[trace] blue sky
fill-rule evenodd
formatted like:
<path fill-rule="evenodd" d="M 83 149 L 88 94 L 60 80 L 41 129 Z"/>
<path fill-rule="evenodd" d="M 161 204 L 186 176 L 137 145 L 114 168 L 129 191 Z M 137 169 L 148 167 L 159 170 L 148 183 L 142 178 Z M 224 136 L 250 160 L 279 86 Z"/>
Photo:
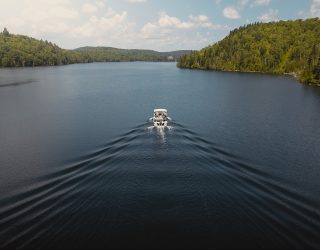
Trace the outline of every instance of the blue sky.
<path fill-rule="evenodd" d="M 168 51 L 182 49 L 199 49 L 223 38 L 233 29 L 244 24 L 255 22 L 269 22 L 269 21 L 316 17 L 320 17 L 320 0 L 96 0 L 92 1 L 81 0 L 0 0 L 0 28 L 7 27 L 10 32 L 32 36 L 36 38 L 52 41 L 61 47 L 69 49 L 87 45 L 96 46 L 109 46 L 123 48 L 134 48 L 153 49 L 161 51 Z"/>

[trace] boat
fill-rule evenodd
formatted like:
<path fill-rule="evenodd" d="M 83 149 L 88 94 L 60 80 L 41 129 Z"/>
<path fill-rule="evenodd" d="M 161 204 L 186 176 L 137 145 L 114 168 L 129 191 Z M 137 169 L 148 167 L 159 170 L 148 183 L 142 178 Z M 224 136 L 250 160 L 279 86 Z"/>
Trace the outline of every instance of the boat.
<path fill-rule="evenodd" d="M 169 119 L 167 115 L 167 111 L 166 109 L 158 108 L 156 109 L 154 109 L 154 115 L 152 119 L 153 123 L 155 127 L 166 127 L 168 125 L 168 121 Z"/>

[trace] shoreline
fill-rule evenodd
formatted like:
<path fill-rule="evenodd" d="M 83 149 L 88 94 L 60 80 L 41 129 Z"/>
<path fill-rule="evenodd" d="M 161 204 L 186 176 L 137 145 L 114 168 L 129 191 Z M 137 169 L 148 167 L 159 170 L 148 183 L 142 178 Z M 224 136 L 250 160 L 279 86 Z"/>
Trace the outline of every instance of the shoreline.
<path fill-rule="evenodd" d="M 232 70 L 220 70 L 214 69 L 196 68 L 180 67 L 176 66 L 180 69 L 198 70 L 210 71 L 225 72 L 243 73 L 256 73 L 261 74 L 276 75 L 280 76 L 283 75 L 290 76 L 294 78 L 298 81 L 298 83 L 305 85 L 311 86 L 320 87 L 320 84 L 316 84 L 304 83 L 299 80 L 299 77 L 297 73 L 295 72 L 291 72 L 289 73 L 287 72 L 279 74 L 280 73 L 275 73 L 256 71 L 250 71 Z"/>
<path fill-rule="evenodd" d="M 48 65 L 44 65 L 26 66 L 0 66 L 0 69 L 12 69 L 25 68 L 29 68 L 46 67 L 55 67 L 72 65 L 79 64 L 84 64 L 101 63 L 128 63 L 132 62 L 132 63 L 136 62 L 140 62 L 157 63 L 177 63 L 177 61 L 148 61 L 137 60 L 133 61 L 102 61 L 84 62 L 72 63 L 64 64 Z"/>
<path fill-rule="evenodd" d="M 285 75 L 290 76 L 294 78 L 301 84 L 311 86 L 320 87 L 320 84 L 316 84 L 304 83 L 299 80 L 299 77 L 297 73 L 295 72 L 285 72 L 280 74 L 278 73 L 265 72 L 257 71 L 251 71 L 233 70 L 223 70 L 213 69 L 197 68 L 185 67 L 181 67 L 177 66 L 177 68 L 181 69 L 198 70 L 210 71 L 225 72 L 243 73 L 256 73 L 261 74 L 278 75 L 278 76 Z"/>

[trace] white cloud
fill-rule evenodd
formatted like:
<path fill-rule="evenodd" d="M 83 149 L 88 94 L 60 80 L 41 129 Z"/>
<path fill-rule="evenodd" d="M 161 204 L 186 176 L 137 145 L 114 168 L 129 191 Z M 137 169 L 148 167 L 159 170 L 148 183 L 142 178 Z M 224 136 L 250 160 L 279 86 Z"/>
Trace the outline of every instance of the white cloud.
<path fill-rule="evenodd" d="M 216 30 L 224 30 L 227 28 L 222 26 L 213 24 L 207 16 L 203 15 L 193 16 L 191 14 L 185 22 L 176 17 L 170 16 L 164 12 L 159 13 L 158 21 L 145 23 L 140 29 L 135 22 L 130 22 L 127 11 L 119 13 L 109 8 L 106 14 L 102 16 L 93 15 L 84 23 L 75 27 L 70 28 L 68 33 L 72 38 L 83 42 L 81 46 L 89 44 L 91 45 L 108 46 L 127 48 L 146 48 L 163 50 L 164 47 L 168 47 L 172 50 L 182 48 L 200 48 L 210 43 L 213 36 L 211 31 Z M 209 35 L 204 31 L 207 31 L 211 34 Z"/>
<path fill-rule="evenodd" d="M 70 35 L 76 38 L 87 38 L 96 39 L 96 38 L 100 39 L 105 37 L 106 41 L 118 41 L 125 38 L 130 34 L 132 34 L 135 26 L 135 24 L 128 21 L 127 14 L 126 10 L 121 13 L 107 14 L 106 16 L 99 17 L 95 16 L 91 16 L 87 22 L 81 25 L 75 27 L 70 30 Z"/>
<path fill-rule="evenodd" d="M 260 22 L 264 22 L 277 21 L 278 20 L 277 16 L 279 12 L 277 9 L 273 10 L 275 9 L 270 9 L 265 13 L 264 13 L 258 17 L 258 20 L 262 21 Z"/>
<path fill-rule="evenodd" d="M 264 6 L 262 5 L 266 6 L 270 4 L 271 2 L 271 0 L 238 0 L 237 4 L 240 9 L 241 9 L 247 5 L 247 4 L 251 3 L 250 6 L 251 8 L 257 6 Z"/>
<path fill-rule="evenodd" d="M 193 27 L 193 23 L 189 22 L 185 22 L 179 21 L 181 20 L 176 17 L 172 17 L 168 15 L 164 12 L 160 13 L 160 18 L 158 21 L 159 26 L 162 27 L 174 27 L 180 29 L 188 29 Z"/>
<path fill-rule="evenodd" d="M 145 0 L 127 0 L 127 2 L 132 3 L 142 3 L 147 1 Z"/>
<path fill-rule="evenodd" d="M 88 3 L 86 3 L 82 5 L 82 11 L 85 13 L 93 13 L 97 11 L 98 10 L 96 6 L 92 4 Z"/>
<path fill-rule="evenodd" d="M 209 18 L 208 17 L 204 15 L 194 16 L 191 15 L 188 17 L 192 20 L 196 22 L 200 22 L 200 23 L 204 22 L 208 22 L 209 20 Z"/>
<path fill-rule="evenodd" d="M 185 49 L 189 43 L 189 48 L 194 48 L 196 44 L 201 44 L 205 46 L 211 43 L 214 35 L 214 31 L 220 30 L 224 30 L 229 29 L 221 25 L 213 24 L 207 16 L 203 15 L 193 16 L 195 15 L 190 15 L 187 20 L 182 21 L 179 18 L 170 16 L 166 12 L 161 12 L 157 21 L 153 22 L 149 22 L 142 27 L 140 31 L 141 36 L 147 43 L 154 44 L 166 44 L 174 46 L 178 45 L 182 46 L 183 44 Z"/>
<path fill-rule="evenodd" d="M 11 0 L 5 5 L 6 9 L 0 9 L 0 23 L 2 27 L 7 27 L 10 33 L 25 34 L 39 39 L 42 38 L 53 42 L 64 48 L 74 48 L 87 45 L 94 46 L 109 46 L 123 48 L 137 48 L 154 49 L 162 51 L 180 49 L 198 49 L 207 45 L 215 40 L 222 37 L 229 31 L 229 27 L 219 25 L 212 22 L 208 16 L 204 15 L 191 15 L 183 19 L 175 16 L 171 16 L 164 12 L 160 13 L 155 20 L 139 24 L 134 21 L 127 10 L 116 10 L 112 8 L 107 1 L 97 0 L 92 1 L 84 0 L 82 5 L 76 4 L 76 0 Z"/>
<path fill-rule="evenodd" d="M 256 0 L 252 3 L 251 7 L 256 6 L 265 5 L 269 5 L 271 1 L 272 0 Z"/>
<path fill-rule="evenodd" d="M 311 16 L 316 17 L 320 17 L 320 0 L 313 0 L 313 1 L 310 8 L 310 12 Z"/>
<path fill-rule="evenodd" d="M 0 22 L 4 26 L 12 30 L 16 33 L 20 33 L 38 37 L 47 34 L 65 32 L 67 31 L 68 27 L 67 23 L 71 21 L 79 20 L 80 16 L 79 12 L 74 8 L 72 6 L 68 0 L 49 0 L 45 1 L 35 0 L 27 0 L 21 1 L 15 0 L 11 0 L 11 4 L 16 6 L 14 15 L 9 15 L 6 17 L 2 16 Z M 20 8 L 16 7 L 20 5 Z"/>
<path fill-rule="evenodd" d="M 250 1 L 248 0 L 240 0 L 239 3 L 240 6 L 244 6 L 248 4 L 247 3 Z"/>
<path fill-rule="evenodd" d="M 230 6 L 225 8 L 224 7 L 223 14 L 226 18 L 232 19 L 236 19 L 240 18 L 240 16 L 238 12 L 234 7 Z"/>
<path fill-rule="evenodd" d="M 104 8 L 105 7 L 105 3 L 102 1 L 97 1 L 96 4 L 99 8 Z"/>
<path fill-rule="evenodd" d="M 193 22 L 182 22 L 179 18 L 170 16 L 166 13 L 165 12 L 161 12 L 160 15 L 160 17 L 157 22 L 153 23 L 148 23 L 142 28 L 142 32 L 144 33 L 148 33 L 152 32 L 157 29 L 167 29 L 171 28 L 176 29 L 189 29 L 195 26 Z"/>
<path fill-rule="evenodd" d="M 215 25 L 211 22 L 210 21 L 208 17 L 204 15 L 200 15 L 196 16 L 190 15 L 188 21 L 181 21 L 179 18 L 170 16 L 165 12 L 161 12 L 158 21 L 153 23 L 149 22 L 150 23 L 145 24 L 141 30 L 144 35 L 147 35 L 157 33 L 171 33 L 175 30 L 188 30 L 196 28 L 210 28 L 217 29 L 222 27 L 218 25 Z"/>
<path fill-rule="evenodd" d="M 221 25 L 214 24 L 208 19 L 210 18 L 204 15 L 200 15 L 196 16 L 190 15 L 189 18 L 192 23 L 193 23 L 193 27 L 198 27 L 209 28 L 218 29 L 222 27 Z"/>

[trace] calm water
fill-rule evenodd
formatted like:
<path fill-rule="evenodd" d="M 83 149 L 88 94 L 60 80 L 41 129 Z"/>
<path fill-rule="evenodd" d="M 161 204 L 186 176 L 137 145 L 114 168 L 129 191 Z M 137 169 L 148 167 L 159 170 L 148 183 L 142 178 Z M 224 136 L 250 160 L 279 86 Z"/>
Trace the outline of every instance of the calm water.
<path fill-rule="evenodd" d="M 155 249 L 279 249 L 320 249 L 320 90 L 298 84 L 293 78 L 284 76 L 179 70 L 171 63 L 98 63 L 55 67 L 12 69 L 0 69 L 0 249 L 28 248 L 127 249 L 138 248 Z M 172 120 L 171 129 L 162 130 L 152 129 L 148 120 L 155 107 L 166 107 Z"/>

